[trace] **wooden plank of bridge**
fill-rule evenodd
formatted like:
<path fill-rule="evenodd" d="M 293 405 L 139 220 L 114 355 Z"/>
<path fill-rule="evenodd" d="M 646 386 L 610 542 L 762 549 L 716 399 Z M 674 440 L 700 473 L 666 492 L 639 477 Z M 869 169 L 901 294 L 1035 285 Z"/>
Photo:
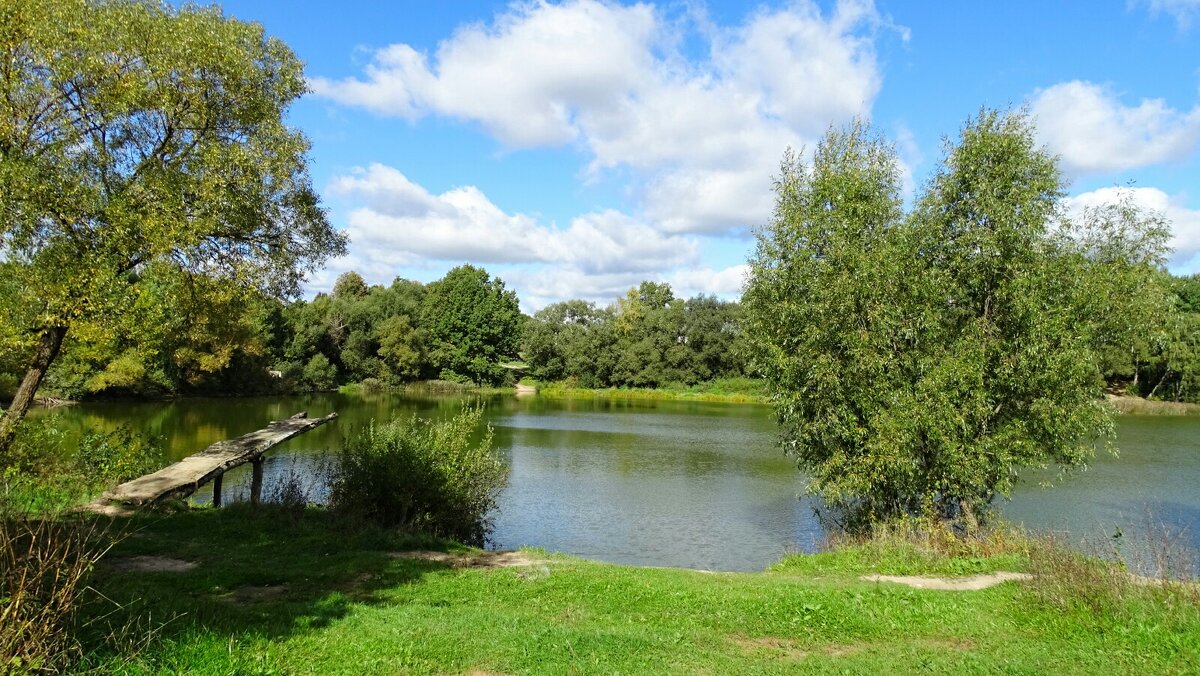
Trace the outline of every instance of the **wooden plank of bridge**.
<path fill-rule="evenodd" d="M 232 439 L 218 442 L 199 452 L 155 472 L 122 484 L 107 492 L 86 507 L 92 511 L 103 513 L 121 513 L 123 508 L 113 505 L 140 506 L 170 497 L 183 497 L 191 494 L 208 481 L 214 482 L 214 505 L 220 506 L 222 477 L 225 471 L 249 462 L 255 463 L 252 487 L 252 498 L 261 494 L 262 470 L 262 457 L 267 451 L 285 441 L 336 418 L 336 412 L 320 418 L 308 419 L 305 411 L 288 418 L 271 422 L 266 428 Z"/>

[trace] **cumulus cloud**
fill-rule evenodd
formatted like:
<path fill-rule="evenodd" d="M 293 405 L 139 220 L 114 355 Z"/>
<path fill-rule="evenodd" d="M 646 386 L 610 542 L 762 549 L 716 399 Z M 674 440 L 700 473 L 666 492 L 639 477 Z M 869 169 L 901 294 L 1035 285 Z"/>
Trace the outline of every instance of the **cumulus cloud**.
<path fill-rule="evenodd" d="M 1141 208 L 1162 213 L 1171 224 L 1172 236 L 1170 244 L 1173 250 L 1170 260 L 1172 268 L 1184 273 L 1196 272 L 1195 258 L 1200 251 L 1200 210 L 1187 208 L 1179 198 L 1174 198 L 1160 189 L 1149 187 L 1137 187 L 1129 188 L 1107 187 L 1075 196 L 1067 200 L 1067 209 L 1075 210 L 1117 203 L 1127 198 Z"/>
<path fill-rule="evenodd" d="M 361 76 L 339 80 L 312 78 L 311 87 L 320 96 L 382 114 L 414 119 L 431 114 L 476 122 L 509 148 L 574 145 L 591 156 L 586 170 L 594 175 L 620 166 L 632 169 L 644 188 L 636 191 L 642 210 L 674 232 L 725 232 L 765 222 L 770 212 L 770 180 L 785 147 L 811 145 L 827 126 L 868 114 L 881 85 L 874 49 L 875 34 L 887 24 L 868 0 L 843 0 L 826 16 L 809 0 L 782 9 L 757 11 L 738 27 L 708 26 L 698 14 L 681 25 L 647 4 L 624 6 L 589 0 L 570 0 L 557 5 L 544 2 L 517 4 L 491 24 L 462 27 L 429 55 L 399 43 L 377 51 Z M 689 42 L 707 45 L 708 57 L 690 61 L 677 46 Z"/>
<path fill-rule="evenodd" d="M 1103 86 L 1081 80 L 1058 84 L 1035 93 L 1031 106 L 1041 141 L 1061 156 L 1064 168 L 1074 174 L 1120 171 L 1189 157 L 1200 143 L 1200 105 L 1186 113 L 1172 108 L 1163 99 L 1147 99 L 1135 106 L 1125 106 L 1113 92 Z"/>
<path fill-rule="evenodd" d="M 565 229 L 541 223 L 530 215 L 506 213 L 475 186 L 459 187 L 434 195 L 394 168 L 378 163 L 332 180 L 329 191 L 352 205 L 346 217 L 354 259 L 365 269 L 408 264 L 415 260 L 468 261 L 483 263 L 561 263 L 584 274 L 638 273 L 695 264 L 699 257 L 697 242 L 692 238 L 662 232 L 621 212 L 610 210 L 587 213 L 574 218 Z"/>
<path fill-rule="evenodd" d="M 740 296 L 749 272 L 749 265 L 741 264 L 718 270 L 707 268 L 681 270 L 669 276 L 668 281 L 680 297 L 690 297 L 698 294 L 713 295 L 729 298 Z"/>

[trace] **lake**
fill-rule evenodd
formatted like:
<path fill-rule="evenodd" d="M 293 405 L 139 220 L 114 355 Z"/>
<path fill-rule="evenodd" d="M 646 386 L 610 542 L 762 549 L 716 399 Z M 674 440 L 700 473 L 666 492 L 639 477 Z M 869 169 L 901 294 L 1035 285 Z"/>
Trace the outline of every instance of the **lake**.
<path fill-rule="evenodd" d="M 616 563 L 735 571 L 763 569 L 789 552 L 816 550 L 824 535 L 811 498 L 803 497 L 804 478 L 778 448 L 770 409 L 764 406 L 670 401 L 553 400 L 537 397 L 494 396 L 482 398 L 495 433 L 494 444 L 511 465 L 510 483 L 501 498 L 489 546 L 500 549 L 528 545 Z M 1038 484 L 1056 479 L 1053 471 L 1029 471 L 1010 502 L 1000 507 L 1006 518 L 1035 530 L 1052 531 L 1104 555 L 1115 549 L 1138 567 L 1153 560 L 1157 546 L 1148 546 L 1143 535 L 1200 552 L 1200 417 L 1124 417 L 1118 424 L 1119 457 L 1102 454 L 1086 469 L 1047 489 Z M 342 437 L 372 421 L 416 414 L 428 417 L 450 416 L 461 408 L 464 398 L 407 396 L 402 394 L 348 395 L 330 393 L 287 397 L 179 400 L 170 402 L 96 402 L 41 412 L 69 432 L 126 425 L 163 438 L 170 460 L 179 459 L 219 440 L 239 435 L 304 409 L 313 417 L 337 410 L 339 420 L 288 442 L 266 456 L 265 487 L 292 475 L 308 476 L 328 451 L 340 448 Z M 249 467 L 227 473 L 225 492 L 232 497 L 248 492 Z M 211 494 L 202 490 L 194 499 L 204 503 Z"/>

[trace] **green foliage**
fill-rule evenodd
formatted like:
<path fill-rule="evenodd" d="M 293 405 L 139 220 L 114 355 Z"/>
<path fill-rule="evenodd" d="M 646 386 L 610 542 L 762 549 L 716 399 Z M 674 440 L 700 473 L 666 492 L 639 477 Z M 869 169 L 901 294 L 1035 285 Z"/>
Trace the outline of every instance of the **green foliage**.
<path fill-rule="evenodd" d="M 339 276 L 335 283 L 333 290 L 334 297 L 339 298 L 361 297 L 367 295 L 368 291 L 368 287 L 364 279 L 357 272 L 349 271 Z"/>
<path fill-rule="evenodd" d="M 312 357 L 304 368 L 303 373 L 304 381 L 312 391 L 328 391 L 335 388 L 337 380 L 337 369 L 324 354 L 318 353 Z"/>
<path fill-rule="evenodd" d="M 160 440 L 140 435 L 125 425 L 111 432 L 89 432 L 79 440 L 76 461 L 77 468 L 85 475 L 110 485 L 120 483 L 150 473 L 162 465 L 164 453 Z"/>
<path fill-rule="evenodd" d="M 44 514 L 64 511 L 116 484 L 153 471 L 164 464 L 164 452 L 159 439 L 142 435 L 125 426 L 109 432 L 90 431 L 75 439 L 63 432 L 53 415 L 35 417 L 21 426 L 13 443 L 0 457 L 0 511 Z"/>
<path fill-rule="evenodd" d="M 1053 157 L 1035 147 L 1032 126 L 1022 114 L 985 111 L 965 126 L 909 215 L 902 212 L 895 150 L 860 125 L 827 134 L 808 167 L 787 155 L 778 181 L 775 217 L 759 234 L 745 302 L 746 331 L 754 343 L 754 365 L 767 379 L 783 431 L 784 448 L 812 475 L 812 487 L 855 528 L 877 519 L 927 514 L 971 522 L 996 496 L 1008 494 L 1020 467 L 1055 463 L 1068 468 L 1081 466 L 1113 428 L 1108 409 L 1100 404 L 1099 352 L 1132 308 L 1108 297 L 1130 280 L 1154 275 L 1162 259 L 1161 220 L 1135 211 L 1119 213 L 1119 223 L 1091 214 L 1067 224 L 1059 210 L 1061 180 Z"/>
<path fill-rule="evenodd" d="M 503 382 L 509 375 L 499 364 L 516 354 L 523 324 L 516 293 L 507 291 L 502 280 L 491 278 L 485 270 L 465 264 L 451 270 L 441 279 L 429 285 L 422 304 L 421 323 L 428 336 L 430 361 L 436 372 L 463 376 L 478 384 L 493 385 Z"/>
<path fill-rule="evenodd" d="M 522 348 L 532 377 L 544 381 L 572 381 L 583 388 L 624 387 L 656 388 L 675 383 L 690 385 L 743 374 L 740 328 L 737 319 L 739 304 L 700 295 L 685 301 L 674 297 L 669 285 L 645 282 L 605 309 L 581 300 L 552 304 L 537 313 L 526 323 Z"/>
<path fill-rule="evenodd" d="M 23 334 L 0 330 L 9 350 L 26 353 L 35 386 L 58 355 L 64 336 L 73 335 L 86 344 L 126 340 L 136 349 L 117 348 L 116 371 L 90 385 L 124 387 L 144 377 L 155 339 L 175 327 L 147 320 L 155 315 L 208 318 L 189 326 L 202 332 L 206 323 L 238 320 L 243 313 L 227 314 L 222 306 L 234 289 L 253 287 L 270 296 L 295 295 L 302 277 L 328 257 L 345 252 L 345 237 L 330 227 L 307 174 L 307 139 L 285 123 L 286 110 L 307 89 L 300 62 L 285 45 L 264 35 L 262 26 L 226 18 L 218 8 L 182 7 L 136 1 L 18 0 L 0 5 L 0 48 L 7 56 L 0 119 L 0 277 L 19 280 L 2 304 L 17 309 Z M 206 344 L 195 337 L 169 354 L 182 368 L 210 372 L 229 362 L 219 333 Z M 0 447 L 9 443 L 37 387 L 21 393 L 0 425 Z M 151 279 L 184 280 L 189 296 L 183 308 L 161 302 L 181 295 L 162 292 Z"/>
<path fill-rule="evenodd" d="M 467 409 L 447 421 L 438 422 L 422 419 L 395 420 L 385 425 L 371 425 L 348 441 L 331 480 L 331 504 L 337 509 L 366 517 L 381 524 L 482 545 L 490 525 L 488 514 L 496 505 L 496 499 L 507 479 L 507 468 L 491 449 L 492 432 L 489 426 L 481 438 L 477 433 L 484 415 L 481 408 Z"/>

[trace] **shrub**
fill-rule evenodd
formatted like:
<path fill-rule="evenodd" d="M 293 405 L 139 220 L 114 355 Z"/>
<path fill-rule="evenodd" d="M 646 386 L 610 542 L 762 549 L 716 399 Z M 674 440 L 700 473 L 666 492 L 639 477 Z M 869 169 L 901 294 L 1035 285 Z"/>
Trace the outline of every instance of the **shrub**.
<path fill-rule="evenodd" d="M 310 389 L 316 391 L 328 391 L 335 388 L 337 380 L 337 369 L 324 354 L 318 353 L 312 357 L 303 370 L 303 378 Z"/>
<path fill-rule="evenodd" d="M 112 432 L 91 432 L 82 437 L 79 443 L 77 462 L 80 471 L 95 481 L 106 484 L 120 483 L 149 473 L 161 466 L 163 451 L 158 439 L 137 434 L 128 427 L 122 426 Z"/>
<path fill-rule="evenodd" d="M 360 384 L 361 391 L 365 393 L 379 393 L 387 391 L 388 387 L 384 382 L 377 378 L 369 377 L 362 380 Z"/>
<path fill-rule="evenodd" d="M 507 468 L 491 450 L 492 430 L 488 427 L 479 435 L 483 415 L 482 408 L 467 408 L 448 421 L 433 421 L 419 418 L 397 419 L 385 425 L 372 424 L 348 440 L 339 462 L 332 470 L 330 501 L 333 508 L 359 515 L 381 524 L 456 539 L 469 544 L 483 545 L 490 523 L 488 515 L 507 479 Z"/>

